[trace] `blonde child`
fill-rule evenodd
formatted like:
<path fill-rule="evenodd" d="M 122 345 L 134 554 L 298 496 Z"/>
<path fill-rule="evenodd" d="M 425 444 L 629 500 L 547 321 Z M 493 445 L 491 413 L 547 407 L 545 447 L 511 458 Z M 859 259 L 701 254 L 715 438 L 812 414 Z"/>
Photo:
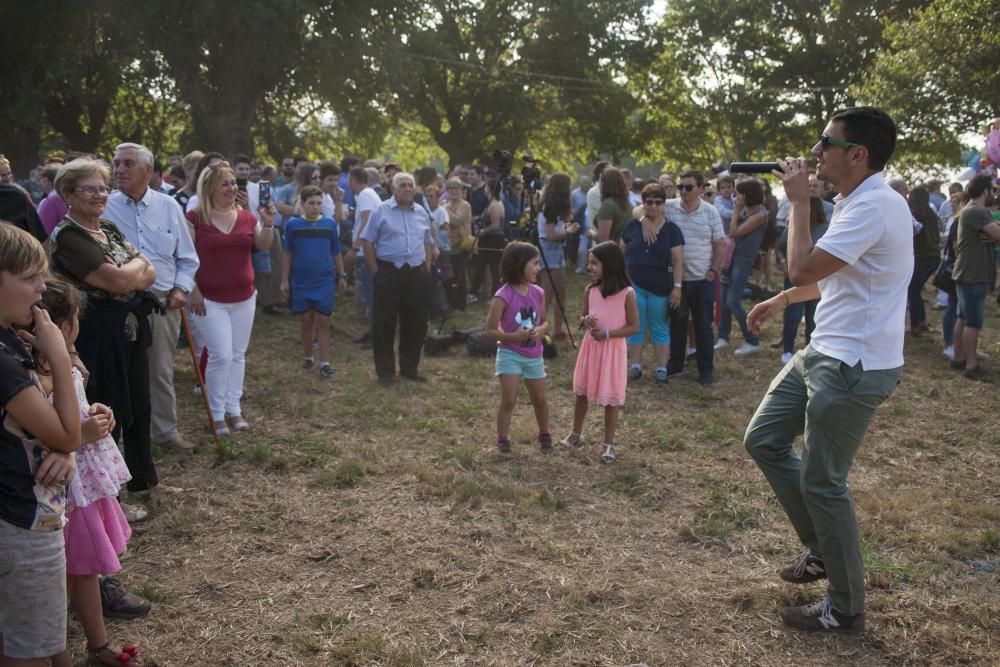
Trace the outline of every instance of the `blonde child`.
<path fill-rule="evenodd" d="M 574 391 L 576 398 L 572 432 L 561 442 L 564 448 L 569 449 L 581 444 L 583 424 L 591 402 L 604 407 L 604 442 L 600 461 L 612 464 L 616 459 L 614 439 L 620 407 L 625 401 L 628 368 L 626 338 L 639 331 L 639 318 L 636 297 L 626 274 L 624 256 L 618 243 L 608 241 L 593 247 L 587 264 L 593 280 L 585 289 L 580 327 L 586 331 L 578 355 L 574 375 Z"/>
<path fill-rule="evenodd" d="M 545 315 L 544 290 L 535 283 L 540 269 L 540 256 L 537 248 L 529 243 L 511 242 L 504 250 L 500 262 L 501 286 L 494 295 L 486 322 L 485 331 L 487 336 L 497 341 L 496 371 L 501 393 L 497 414 L 497 450 L 502 455 L 509 455 L 511 450 L 509 435 L 511 416 L 516 403 L 519 381 L 523 377 L 533 407 L 539 430 L 538 441 L 542 453 L 551 453 L 552 441 L 548 421 L 548 410 L 545 394 L 545 371 L 542 355 L 542 341 L 548 325 Z"/>
<path fill-rule="evenodd" d="M 44 310 L 37 305 L 45 289 L 44 277 L 49 267 L 45 252 L 38 240 L 10 224 L 0 223 L 0 663 L 36 667 L 48 666 L 68 667 L 71 662 L 66 646 L 66 567 L 63 528 L 67 484 L 76 470 L 72 454 L 81 444 L 80 414 L 73 383 L 72 364 L 63 336 Z M 26 342 L 48 358 L 52 402 L 45 400 Z M 14 326 L 33 327 L 32 333 L 15 332 Z"/>
<path fill-rule="evenodd" d="M 66 562 L 67 588 L 73 607 L 86 635 L 88 657 L 92 663 L 130 667 L 142 665 L 136 646 L 125 644 L 120 651 L 110 647 L 103 618 L 99 576 L 116 573 L 121 569 L 118 556 L 125 551 L 131 530 L 117 498 L 120 488 L 132 478 L 110 433 L 115 427 L 113 414 L 107 406 L 89 403 L 85 393 L 86 369 L 78 363 L 72 370 L 83 445 L 75 452 L 77 472 L 68 485 L 67 522 L 64 531 Z M 42 302 L 52 321 L 62 332 L 66 349 L 72 350 L 79 331 L 79 313 L 86 304 L 86 297 L 72 285 L 60 279 L 48 278 Z M 51 361 L 47 355 L 37 350 L 36 355 L 39 378 L 44 392 L 51 393 L 53 378 L 50 372 Z"/>

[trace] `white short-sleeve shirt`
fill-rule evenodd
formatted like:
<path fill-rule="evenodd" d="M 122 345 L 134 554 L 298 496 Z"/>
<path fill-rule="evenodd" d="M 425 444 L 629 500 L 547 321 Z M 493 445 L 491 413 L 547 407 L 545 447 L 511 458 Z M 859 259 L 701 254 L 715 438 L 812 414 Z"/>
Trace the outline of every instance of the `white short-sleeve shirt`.
<path fill-rule="evenodd" d="M 821 353 L 853 366 L 860 361 L 864 370 L 883 370 L 902 366 L 908 285 L 914 269 L 912 216 L 906 200 L 886 184 L 883 174 L 879 171 L 866 179 L 847 197 L 837 196 L 832 220 L 825 235 L 816 243 L 816 247 L 847 263 L 846 267 L 818 282 L 821 298 L 815 315 L 816 327 L 811 338 L 811 346 Z"/>

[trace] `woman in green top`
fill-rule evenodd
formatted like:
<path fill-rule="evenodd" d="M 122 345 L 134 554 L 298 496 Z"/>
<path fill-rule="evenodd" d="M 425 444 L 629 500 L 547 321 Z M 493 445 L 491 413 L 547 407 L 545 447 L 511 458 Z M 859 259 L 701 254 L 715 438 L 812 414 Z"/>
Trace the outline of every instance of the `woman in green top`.
<path fill-rule="evenodd" d="M 613 167 L 607 167 L 601 175 L 600 182 L 601 205 L 597 212 L 594 227 L 591 233 L 594 237 L 597 244 L 609 240 L 616 242 L 620 242 L 623 230 L 630 217 L 631 209 L 628 199 L 628 191 L 626 183 L 621 171 Z"/>
<path fill-rule="evenodd" d="M 940 263 L 940 230 L 937 216 L 931 207 L 928 190 L 922 187 L 915 187 L 909 192 L 908 201 L 913 218 L 922 225 L 921 230 L 914 236 L 914 270 L 908 290 L 908 298 L 911 328 L 911 334 L 916 336 L 929 331 L 922 296 L 923 287 Z"/>

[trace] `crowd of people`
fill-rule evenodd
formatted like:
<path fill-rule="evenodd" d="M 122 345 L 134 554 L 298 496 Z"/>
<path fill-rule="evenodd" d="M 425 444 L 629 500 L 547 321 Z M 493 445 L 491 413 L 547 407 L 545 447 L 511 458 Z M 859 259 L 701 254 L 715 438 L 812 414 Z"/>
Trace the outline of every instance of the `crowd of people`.
<path fill-rule="evenodd" d="M 863 275 L 884 264 L 907 279 L 905 295 L 878 293 L 890 312 L 909 310 L 911 335 L 929 334 L 922 290 L 929 279 L 940 289 L 945 353 L 969 380 L 989 380 L 978 345 L 987 294 L 997 286 L 995 241 L 1000 240 L 995 184 L 986 175 L 950 185 L 947 199 L 936 181 L 910 188 L 899 178 L 880 186 L 887 150 L 855 127 L 885 122 L 879 115 L 847 116 L 832 124 L 812 152 L 821 160 L 815 174 L 797 161 L 782 162 L 786 201 L 777 200 L 767 179 L 690 170 L 645 181 L 604 161 L 576 182 L 567 173 L 551 173 L 538 193 L 481 165 L 458 166 L 446 174 L 353 158 L 317 163 L 295 156 L 276 166 L 254 164 L 248 156 L 196 151 L 162 164 L 141 144 L 121 143 L 109 160 L 73 153 L 38 166 L 36 188 L 14 184 L 10 162 L 0 156 L 0 239 L 0 438 L 0 630 L 3 654 L 24 664 L 70 664 L 65 642 L 67 591 L 86 634 L 91 659 L 108 665 L 141 665 L 136 647 L 111 648 L 102 617 L 134 618 L 148 613 L 151 605 L 115 580 L 132 524 L 147 517 L 145 508 L 120 502 L 122 486 L 135 498 L 183 492 L 159 479 L 152 446 L 192 449 L 178 427 L 173 364 L 182 330 L 191 334 L 216 435 L 251 429 L 242 407 L 247 355 L 256 314 L 298 316 L 304 370 L 332 378 L 330 316 L 350 285 L 365 313 L 366 331 L 354 343 L 371 351 L 377 383 L 426 382 L 419 369 L 430 317 L 488 301 L 484 335 L 497 341 L 497 452 L 510 455 L 510 421 L 522 378 L 534 408 L 543 453 L 554 449 L 545 394 L 544 338 L 560 345 L 575 328 L 584 333 L 574 369 L 575 411 L 564 449 L 582 445 L 584 421 L 591 403 L 605 409 L 601 462 L 616 462 L 615 429 L 628 384 L 642 381 L 644 347 L 652 345 L 654 384 L 661 387 L 690 369 L 704 387 L 715 385 L 714 355 L 729 348 L 734 318 L 743 338 L 736 359 L 761 352 L 760 322 L 781 311 L 780 360 L 789 376 L 829 363 L 814 343 L 827 295 L 866 289 Z M 771 412 L 788 410 L 769 397 L 750 426 L 748 444 L 812 552 L 799 564 L 814 575 L 823 571 L 820 545 L 793 511 L 786 466 L 773 458 Z M 785 622 L 811 630 L 812 616 L 843 619 L 859 614 L 857 590 L 831 596 L 835 610 L 798 608 Z M 896 214 L 905 209 L 909 227 L 864 244 L 872 231 L 858 224 L 870 206 Z M 579 322 L 566 322 L 568 270 L 588 274 Z M 841 359 L 858 373 L 892 368 L 879 382 L 897 379 L 902 351 L 871 367 Z M 867 312 L 855 302 L 831 301 L 827 307 Z M 806 348 L 796 354 L 796 337 L 804 315 Z M 749 314 L 742 307 L 747 297 L 766 300 Z M 772 290 L 773 271 L 780 272 L 783 288 Z M 829 160 L 843 152 L 847 161 L 838 167 Z"/>

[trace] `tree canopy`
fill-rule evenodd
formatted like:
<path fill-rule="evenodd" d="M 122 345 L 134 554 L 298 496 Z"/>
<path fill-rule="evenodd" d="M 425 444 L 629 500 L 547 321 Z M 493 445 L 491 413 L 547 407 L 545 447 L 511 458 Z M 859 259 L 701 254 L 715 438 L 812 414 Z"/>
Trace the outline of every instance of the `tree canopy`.
<path fill-rule="evenodd" d="M 94 0 L 82 14 L 64 2 L 60 11 L 43 11 L 27 0 L 9 0 L 0 29 L 0 41 L 15 58 L 0 73 L 0 148 L 22 172 L 44 154 L 72 150 L 107 152 L 117 141 L 140 141 L 161 155 L 199 148 L 275 161 L 294 152 L 322 159 L 351 154 L 454 164 L 487 160 L 495 148 L 536 152 L 550 168 L 570 169 L 601 157 L 641 159 L 677 168 L 803 152 L 837 108 L 861 102 L 884 106 L 899 120 L 903 158 L 921 164 L 957 163 L 960 136 L 1000 109 L 1000 39 L 994 29 L 1000 14 L 995 0 L 839 0 L 819 4 L 793 0 L 670 0 L 662 17 L 653 19 L 650 0 L 530 2 L 526 0 L 290 0 L 286 2 L 251 0 L 235 5 L 184 0 L 155 4 Z M 41 34 L 50 48 L 38 48 Z"/>

